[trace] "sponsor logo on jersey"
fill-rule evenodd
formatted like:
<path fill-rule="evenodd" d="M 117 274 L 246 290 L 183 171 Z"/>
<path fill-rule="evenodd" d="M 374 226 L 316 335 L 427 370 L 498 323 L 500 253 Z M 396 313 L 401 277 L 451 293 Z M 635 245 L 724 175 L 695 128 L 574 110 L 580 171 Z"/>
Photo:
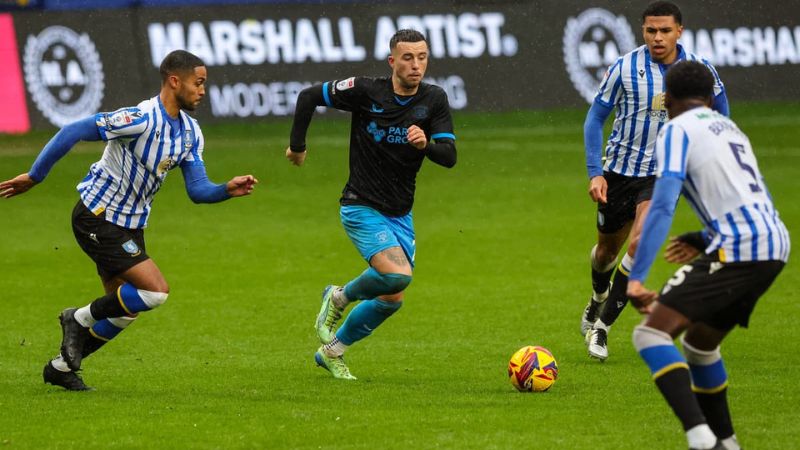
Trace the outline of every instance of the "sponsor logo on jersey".
<path fill-rule="evenodd" d="M 367 130 L 373 137 L 376 142 L 381 142 L 386 135 L 386 131 L 382 129 L 378 128 L 377 124 L 374 120 L 368 124 Z"/>
<path fill-rule="evenodd" d="M 371 112 L 379 114 L 384 112 L 384 109 L 379 107 L 375 104 L 373 103 L 371 107 Z"/>
<path fill-rule="evenodd" d="M 384 243 L 388 241 L 388 233 L 385 231 L 381 231 L 377 233 L 376 232 L 375 237 L 379 243 Z"/>
<path fill-rule="evenodd" d="M 71 29 L 63 26 L 50 26 L 37 35 L 29 35 L 24 49 L 23 60 L 26 84 L 35 105 L 53 125 L 61 127 L 82 117 L 95 113 L 100 107 L 105 87 L 102 63 L 94 44 L 86 32 L 80 35 Z"/>
<path fill-rule="evenodd" d="M 630 25 L 624 16 L 616 16 L 612 13 L 602 8 L 592 8 L 583 12 L 577 17 L 570 17 L 567 21 L 563 37 L 563 52 L 566 69 L 575 88 L 587 102 L 592 103 L 601 81 L 608 67 L 616 61 L 619 56 L 628 52 L 636 47 L 636 41 Z"/>
<path fill-rule="evenodd" d="M 668 119 L 668 113 L 665 106 L 664 97 L 665 97 L 663 92 L 654 95 L 651 103 L 649 112 L 648 113 L 651 119 L 661 122 L 666 122 Z"/>
<path fill-rule="evenodd" d="M 122 248 L 133 257 L 138 256 L 141 252 L 137 244 L 132 240 L 129 240 L 122 244 Z"/>
<path fill-rule="evenodd" d="M 336 83 L 336 88 L 338 91 L 342 91 L 347 90 L 353 87 L 354 87 L 355 82 L 355 78 L 354 77 L 350 77 L 350 78 L 343 80 L 340 81 Z"/>

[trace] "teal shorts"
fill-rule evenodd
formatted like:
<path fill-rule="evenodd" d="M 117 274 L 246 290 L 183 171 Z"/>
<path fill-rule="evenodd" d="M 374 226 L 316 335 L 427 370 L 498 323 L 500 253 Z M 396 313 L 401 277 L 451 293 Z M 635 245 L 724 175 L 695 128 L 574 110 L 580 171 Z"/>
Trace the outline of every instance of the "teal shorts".
<path fill-rule="evenodd" d="M 389 248 L 398 246 L 402 248 L 412 267 L 414 266 L 415 248 L 415 236 L 413 224 L 412 213 L 398 217 L 385 216 L 378 211 L 366 206 L 342 206 L 340 210 L 341 221 L 347 234 L 362 256 L 368 263 L 374 255 Z"/>

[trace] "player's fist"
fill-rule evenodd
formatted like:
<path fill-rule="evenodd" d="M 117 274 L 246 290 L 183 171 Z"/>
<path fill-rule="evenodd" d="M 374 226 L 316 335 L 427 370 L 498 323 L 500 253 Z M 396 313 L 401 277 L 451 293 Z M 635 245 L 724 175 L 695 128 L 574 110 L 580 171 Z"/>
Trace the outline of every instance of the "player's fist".
<path fill-rule="evenodd" d="M 304 162 L 307 153 L 306 151 L 298 152 L 292 151 L 290 147 L 287 147 L 286 152 L 286 157 L 293 165 L 298 166 L 302 166 Z"/>
<path fill-rule="evenodd" d="M 248 195 L 254 190 L 254 185 L 258 183 L 257 179 L 251 175 L 245 175 L 243 176 L 238 176 L 231 179 L 226 185 L 226 191 L 231 197 L 235 197 Z"/>
<path fill-rule="evenodd" d="M 412 125 L 412 126 L 408 128 L 407 137 L 408 143 L 418 149 L 422 150 L 426 148 L 428 143 L 427 137 L 422 129 L 416 125 Z"/>
<path fill-rule="evenodd" d="M 26 173 L 19 175 L 13 179 L 4 181 L 0 183 L 0 197 L 9 198 L 24 193 L 33 187 L 37 183 Z"/>
<path fill-rule="evenodd" d="M 607 183 L 606 179 L 602 176 L 596 176 L 591 178 L 590 183 L 589 190 L 589 194 L 593 201 L 596 202 L 607 203 L 607 196 L 606 198 L 607 191 Z"/>

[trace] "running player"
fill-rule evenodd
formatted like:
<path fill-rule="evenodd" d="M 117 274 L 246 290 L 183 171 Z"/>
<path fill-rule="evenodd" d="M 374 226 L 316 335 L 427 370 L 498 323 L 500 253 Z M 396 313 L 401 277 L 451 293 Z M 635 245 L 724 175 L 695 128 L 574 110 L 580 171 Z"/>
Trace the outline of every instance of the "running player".
<path fill-rule="evenodd" d="M 581 332 L 585 339 L 590 356 L 604 361 L 608 356 L 607 339 L 610 326 L 615 322 L 627 302 L 625 295 L 627 280 L 641 230 L 643 218 L 649 206 L 652 193 L 656 163 L 653 157 L 653 147 L 657 133 L 667 120 L 667 112 L 664 107 L 664 74 L 671 64 L 683 60 L 700 60 L 697 56 L 686 52 L 677 42 L 682 32 L 682 15 L 677 6 L 667 1 L 658 1 L 648 5 L 642 14 L 644 45 L 619 58 L 607 71 L 585 121 L 584 130 L 587 169 L 590 180 L 589 194 L 593 201 L 598 203 L 597 218 L 598 240 L 590 252 L 593 293 L 582 315 Z M 715 79 L 713 108 L 728 116 L 727 101 L 723 85 L 715 70 L 707 61 L 702 61 L 714 74 Z M 616 113 L 613 128 L 605 148 L 605 164 L 600 163 L 603 138 L 603 125 L 613 109 Z M 617 257 L 627 238 L 629 242 L 627 250 L 614 275 Z M 615 281 L 610 282 L 613 273 Z"/>
<path fill-rule="evenodd" d="M 391 38 L 388 62 L 393 71 L 391 77 L 379 78 L 354 77 L 328 82 L 305 89 L 298 98 L 287 156 L 294 165 L 302 165 L 306 155 L 305 135 L 316 106 L 329 106 L 352 113 L 350 148 L 350 175 L 340 200 L 340 216 L 346 232 L 369 266 L 363 273 L 342 287 L 330 285 L 323 292 L 322 304 L 315 326 L 322 345 L 315 354 L 316 364 L 330 371 L 335 378 L 355 380 L 342 357 L 347 348 L 368 335 L 401 307 L 404 291 L 411 281 L 415 252 L 415 238 L 412 217 L 416 175 L 425 158 L 448 168 L 456 164 L 455 140 L 447 97 L 441 88 L 422 82 L 428 63 L 428 45 L 424 36 L 415 30 L 400 30 Z M 339 329 L 335 329 L 348 303 L 360 300 Z"/>
<path fill-rule="evenodd" d="M 207 72 L 204 63 L 192 53 L 179 50 L 168 54 L 160 65 L 162 84 L 160 94 L 135 106 L 97 114 L 70 124 L 61 129 L 44 148 L 29 171 L 0 184 L 0 196 L 7 198 L 24 193 L 45 179 L 53 165 L 79 141 L 107 141 L 102 158 L 91 166 L 88 174 L 76 187 L 81 196 L 72 213 L 73 232 L 82 249 L 95 263 L 106 294 L 81 308 L 67 308 L 60 315 L 63 336 L 60 354 L 45 364 L 43 373 L 44 381 L 71 390 L 89 390 L 78 373 L 82 360 L 111 340 L 136 319 L 138 313 L 158 307 L 168 299 L 169 287 L 164 277 L 145 249 L 144 232 L 154 196 L 173 167 L 181 167 L 188 195 L 195 203 L 212 203 L 250 194 L 257 180 L 252 175 L 238 176 L 223 184 L 213 184 L 208 179 L 203 161 L 204 139 L 197 122 L 184 111 L 193 111 L 204 97 Z"/>
<path fill-rule="evenodd" d="M 726 397 L 728 380 L 718 345 L 736 325 L 746 327 L 758 299 L 767 290 L 788 260 L 790 245 L 789 235 L 774 206 L 747 136 L 728 118 L 712 110 L 714 76 L 702 63 L 679 62 L 667 72 L 665 102 L 672 120 L 660 132 L 656 143 L 657 175 L 651 208 L 646 218 L 626 293 L 639 310 L 651 314 L 633 333 L 633 344 L 650 369 L 657 386 L 683 425 L 690 447 L 697 449 L 739 449 L 731 421 Z M 705 228 L 702 232 L 688 234 L 673 240 L 667 248 L 667 261 L 686 263 L 664 286 L 659 297 L 642 286 L 661 243 L 667 235 L 681 190 Z M 684 332 L 682 339 L 683 356 L 672 341 Z"/>

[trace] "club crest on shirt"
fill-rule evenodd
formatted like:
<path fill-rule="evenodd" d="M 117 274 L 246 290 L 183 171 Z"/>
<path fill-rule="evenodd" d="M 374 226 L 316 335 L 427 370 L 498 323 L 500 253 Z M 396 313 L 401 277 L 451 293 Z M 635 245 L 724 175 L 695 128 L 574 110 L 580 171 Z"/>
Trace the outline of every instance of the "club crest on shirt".
<path fill-rule="evenodd" d="M 426 119 L 428 116 L 428 107 L 424 105 L 418 105 L 413 108 L 413 117 L 416 119 L 421 119 L 419 120 Z"/>
<path fill-rule="evenodd" d="M 193 144 L 192 131 L 190 130 L 186 130 L 184 136 L 183 140 L 184 148 L 188 151 L 190 150 Z"/>
<path fill-rule="evenodd" d="M 124 250 L 130 254 L 134 257 L 139 255 L 141 252 L 137 244 L 132 240 L 129 240 L 122 244 L 123 251 Z"/>
<path fill-rule="evenodd" d="M 388 241 L 388 233 L 385 231 L 381 231 L 377 233 L 376 232 L 375 237 L 379 243 L 384 243 Z"/>
<path fill-rule="evenodd" d="M 157 176 L 161 176 L 165 174 L 175 166 L 176 161 L 170 158 L 169 158 L 160 162 L 157 167 Z"/>

